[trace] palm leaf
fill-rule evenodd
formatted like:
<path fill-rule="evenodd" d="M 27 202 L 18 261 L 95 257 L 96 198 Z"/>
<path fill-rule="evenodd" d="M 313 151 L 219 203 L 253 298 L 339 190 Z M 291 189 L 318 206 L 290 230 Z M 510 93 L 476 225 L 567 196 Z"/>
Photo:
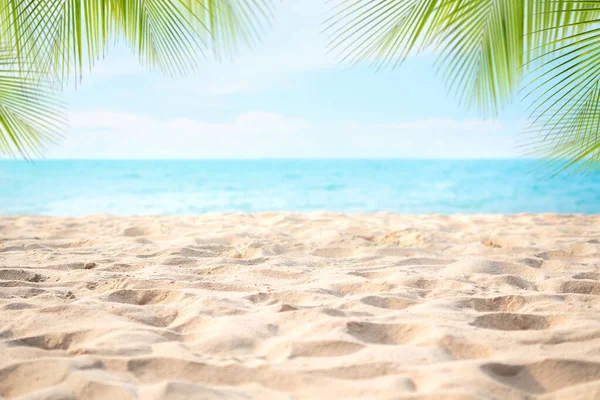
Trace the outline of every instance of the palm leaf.
<path fill-rule="evenodd" d="M 558 28 L 568 29 L 567 33 L 556 38 L 540 48 L 540 53 L 527 85 L 527 96 L 532 96 L 531 116 L 532 124 L 527 133 L 531 135 L 528 149 L 530 154 L 544 156 L 552 170 L 558 172 L 569 169 L 578 172 L 600 168 L 600 30 L 597 25 L 600 20 L 600 2 L 595 2 L 574 0 L 569 2 L 571 19 L 558 24 Z"/>
<path fill-rule="evenodd" d="M 458 92 L 460 100 L 469 106 L 476 105 L 486 114 L 496 114 L 501 104 L 510 100 L 521 80 L 524 48 L 524 16 L 526 12 L 525 0 L 343 0 L 334 13 L 331 26 L 330 47 L 334 50 L 341 49 L 342 57 L 357 60 L 369 60 L 379 65 L 396 65 L 409 55 L 432 47 L 439 55 L 439 66 L 447 86 L 452 90 Z"/>
<path fill-rule="evenodd" d="M 255 44 L 259 39 L 262 27 L 273 18 L 275 0 L 0 0 L 0 46 L 14 49 L 15 65 L 12 72 L 22 71 L 21 79 L 31 84 L 44 84 L 50 78 L 60 89 L 71 81 L 79 81 L 86 70 L 90 69 L 98 59 L 104 56 L 111 45 L 119 40 L 126 43 L 144 66 L 161 71 L 169 76 L 181 76 L 194 70 L 210 50 L 219 58 L 233 55 L 243 46 Z M 51 136 L 42 132 L 43 123 L 36 129 L 10 131 L 16 125 L 7 120 L 2 131 L 3 150 L 10 141 L 22 155 L 29 149 L 39 149 L 38 143 Z M 50 111 L 50 97 L 43 94 L 37 100 L 36 106 Z M 36 73 L 24 68 L 25 64 L 32 66 Z M 32 119 L 29 126 L 36 121 Z"/>
<path fill-rule="evenodd" d="M 591 0 L 339 0 L 326 29 L 330 34 L 330 48 L 344 60 L 369 61 L 378 66 L 397 65 L 409 55 L 431 47 L 438 55 L 438 66 L 448 87 L 465 105 L 477 107 L 485 116 L 496 116 L 503 104 L 511 101 L 516 91 L 526 84 L 527 99 L 533 99 L 531 132 L 536 136 L 531 146 L 535 154 L 548 157 L 560 168 L 572 168 L 578 165 L 598 165 L 599 159 L 596 119 L 600 117 L 597 105 L 597 87 L 600 70 L 600 2 Z M 568 161 L 555 163 L 556 159 Z"/>
<path fill-rule="evenodd" d="M 47 143 L 54 142 L 62 136 L 66 126 L 66 117 L 65 110 L 61 102 L 57 100 L 54 89 L 42 81 L 38 72 L 18 63 L 16 57 L 12 51 L 6 50 L 0 50 L 0 154 L 13 156 L 17 154 L 27 157 L 40 155 Z"/>
<path fill-rule="evenodd" d="M 195 69 L 199 62 L 211 49 L 219 55 L 229 52 L 235 52 L 241 45 L 252 44 L 258 40 L 261 27 L 273 17 L 274 0 L 0 0 L 1 17 L 0 22 L 5 43 L 15 48 L 21 61 L 34 62 L 41 69 L 46 69 L 62 81 L 75 77 L 80 78 L 84 70 L 105 54 L 110 44 L 122 39 L 137 54 L 142 64 L 159 70 L 171 76 L 180 76 Z"/>
<path fill-rule="evenodd" d="M 235 56 L 241 47 L 251 47 L 260 42 L 265 25 L 269 24 L 275 17 L 277 0 L 185 0 L 186 7 L 194 13 L 200 20 L 200 25 L 209 31 L 213 52 L 218 58 Z"/>
<path fill-rule="evenodd" d="M 396 65 L 402 61 L 414 50 L 418 50 L 425 46 L 419 46 L 419 39 L 421 45 L 429 43 L 424 39 L 432 29 L 430 22 L 442 0 L 381 0 L 377 1 L 359 0 L 340 0 L 332 9 L 333 16 L 327 21 L 325 30 L 328 34 L 330 51 L 335 53 L 342 61 L 349 60 L 356 62 L 366 60 L 371 61 L 375 66 Z"/>

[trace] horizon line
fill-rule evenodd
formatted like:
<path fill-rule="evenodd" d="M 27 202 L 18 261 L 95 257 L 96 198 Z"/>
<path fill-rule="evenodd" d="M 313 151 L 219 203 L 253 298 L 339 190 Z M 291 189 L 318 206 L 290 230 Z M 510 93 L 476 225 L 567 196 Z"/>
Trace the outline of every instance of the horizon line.
<path fill-rule="evenodd" d="M 155 161 L 252 161 L 539 161 L 543 160 L 542 158 L 520 157 L 476 157 L 470 158 L 416 157 L 259 157 L 237 158 L 233 157 L 229 158 L 135 158 L 36 158 L 32 159 L 14 158 L 4 158 L 0 157 L 0 162 L 25 162 L 30 163 L 52 161 Z"/>

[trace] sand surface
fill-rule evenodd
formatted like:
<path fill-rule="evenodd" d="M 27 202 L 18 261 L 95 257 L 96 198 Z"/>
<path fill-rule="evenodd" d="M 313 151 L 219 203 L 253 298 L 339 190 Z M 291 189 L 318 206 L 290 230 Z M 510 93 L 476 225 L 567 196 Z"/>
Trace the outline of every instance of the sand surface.
<path fill-rule="evenodd" d="M 91 216 L 82 218 L 0 217 L 0 397 L 32 399 L 345 399 L 354 398 L 377 399 L 600 399 L 600 216 L 513 215 L 467 216 L 402 216 L 391 214 L 354 215 L 269 213 L 256 215 L 216 214 L 193 217 L 131 217 Z"/>

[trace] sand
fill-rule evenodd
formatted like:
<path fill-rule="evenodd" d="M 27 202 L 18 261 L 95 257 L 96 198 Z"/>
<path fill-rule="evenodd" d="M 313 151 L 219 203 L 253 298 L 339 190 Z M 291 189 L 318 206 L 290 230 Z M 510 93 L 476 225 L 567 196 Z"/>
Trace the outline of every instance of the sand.
<path fill-rule="evenodd" d="M 384 213 L 365 215 L 267 213 L 263 214 L 211 214 L 195 217 L 116 217 L 101 215 L 80 218 L 0 217 L 0 397 L 31 399 L 353 399 L 600 399 L 600 216 L 560 215 L 404 216 Z"/>

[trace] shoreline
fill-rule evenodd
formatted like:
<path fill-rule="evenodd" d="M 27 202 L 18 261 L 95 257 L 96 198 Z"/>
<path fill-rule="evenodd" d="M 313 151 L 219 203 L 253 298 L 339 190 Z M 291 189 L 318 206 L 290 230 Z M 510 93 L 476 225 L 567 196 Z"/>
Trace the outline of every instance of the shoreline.
<path fill-rule="evenodd" d="M 225 211 L 207 212 L 195 214 L 172 214 L 168 213 L 148 214 L 122 214 L 100 213 L 93 213 L 77 215 L 57 215 L 35 214 L 0 214 L 0 218 L 18 218 L 22 217 L 35 218 L 51 218 L 55 219 L 66 218 L 77 218 L 81 219 L 98 217 L 107 218 L 123 219 L 128 218 L 153 218 L 157 217 L 172 218 L 200 218 L 206 216 L 257 216 L 255 217 L 275 215 L 277 214 L 284 215 L 311 216 L 340 216 L 369 217 L 386 216 L 409 217 L 489 217 L 506 216 L 510 217 L 523 216 L 545 216 L 568 217 L 574 216 L 591 217 L 600 216 L 600 213 L 589 213 L 575 212 L 571 213 L 549 212 L 528 212 L 508 213 L 502 212 L 494 213 L 480 212 L 472 213 L 400 213 L 392 211 L 352 212 L 346 212 L 330 211 L 326 210 L 305 212 L 301 211 L 256 211 L 252 212 L 238 211 Z"/>

